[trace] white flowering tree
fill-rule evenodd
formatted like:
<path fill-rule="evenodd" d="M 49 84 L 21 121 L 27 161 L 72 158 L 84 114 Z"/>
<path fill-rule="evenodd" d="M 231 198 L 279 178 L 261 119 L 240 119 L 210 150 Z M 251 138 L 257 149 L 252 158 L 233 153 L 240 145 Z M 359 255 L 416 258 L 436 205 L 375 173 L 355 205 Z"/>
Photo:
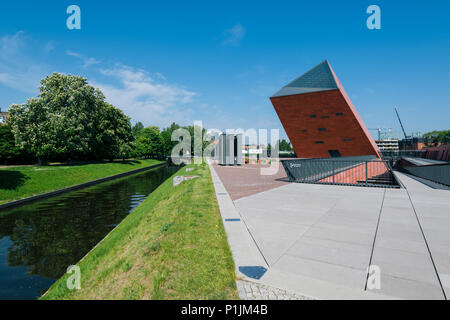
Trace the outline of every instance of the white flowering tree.
<path fill-rule="evenodd" d="M 101 91 L 89 85 L 84 77 L 54 73 L 41 81 L 39 97 L 30 99 L 24 105 L 12 105 L 9 110 L 10 114 L 9 122 L 16 140 L 16 144 L 22 148 L 29 150 L 37 157 L 40 164 L 49 159 L 55 158 L 64 159 L 103 159 L 126 158 L 132 149 L 132 138 L 130 119 L 120 110 L 105 102 L 105 98 Z"/>

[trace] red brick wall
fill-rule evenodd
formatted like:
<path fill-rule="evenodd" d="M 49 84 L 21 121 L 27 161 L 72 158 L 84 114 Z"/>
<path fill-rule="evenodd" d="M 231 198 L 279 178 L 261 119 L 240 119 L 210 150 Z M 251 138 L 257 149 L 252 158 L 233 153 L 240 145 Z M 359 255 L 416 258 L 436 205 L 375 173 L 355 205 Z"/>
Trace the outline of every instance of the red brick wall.
<path fill-rule="evenodd" d="M 345 93 L 343 94 L 340 89 L 333 90 L 270 98 L 272 103 L 298 157 L 301 158 L 326 158 L 330 157 L 328 150 L 338 150 L 342 157 L 366 155 L 374 155 L 378 156 L 378 150 L 374 141 L 368 134 L 367 130 L 353 106 L 348 103 L 348 98 Z M 314 141 L 324 141 L 319 145 Z M 318 128 L 325 128 L 325 131 L 319 131 Z M 341 116 L 336 116 L 339 112 L 344 114 Z M 316 115 L 316 118 L 310 118 L 312 114 Z M 351 141 L 346 141 L 343 139 L 351 139 Z M 321 118 L 327 116 L 329 118 Z"/>

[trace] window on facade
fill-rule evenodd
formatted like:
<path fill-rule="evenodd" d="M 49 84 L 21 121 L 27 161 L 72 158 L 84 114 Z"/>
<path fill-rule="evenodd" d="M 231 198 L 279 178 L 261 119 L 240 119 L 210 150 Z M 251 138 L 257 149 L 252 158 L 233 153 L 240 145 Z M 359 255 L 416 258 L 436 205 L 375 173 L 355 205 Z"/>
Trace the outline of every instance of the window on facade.
<path fill-rule="evenodd" d="M 343 141 L 352 141 L 352 139 L 350 138 L 344 138 Z"/>
<path fill-rule="evenodd" d="M 322 116 L 320 117 L 324 119 L 325 118 L 329 118 L 329 116 L 325 115 L 326 116 Z"/>
<path fill-rule="evenodd" d="M 305 129 L 299 130 L 303 133 L 305 133 L 309 130 Z"/>
<path fill-rule="evenodd" d="M 341 157 L 341 155 L 339 151 L 337 150 L 328 150 L 328 151 L 330 155 L 330 157 Z"/>
<path fill-rule="evenodd" d="M 326 128 L 318 128 L 318 131 L 326 131 Z"/>
<path fill-rule="evenodd" d="M 312 114 L 308 117 L 312 118 L 316 118 L 316 115 L 314 114 Z"/>
<path fill-rule="evenodd" d="M 339 112 L 335 114 L 337 115 L 335 116 L 341 116 L 345 115 L 341 112 Z"/>
<path fill-rule="evenodd" d="M 314 143 L 318 144 L 322 144 L 325 142 L 323 141 L 316 141 Z"/>

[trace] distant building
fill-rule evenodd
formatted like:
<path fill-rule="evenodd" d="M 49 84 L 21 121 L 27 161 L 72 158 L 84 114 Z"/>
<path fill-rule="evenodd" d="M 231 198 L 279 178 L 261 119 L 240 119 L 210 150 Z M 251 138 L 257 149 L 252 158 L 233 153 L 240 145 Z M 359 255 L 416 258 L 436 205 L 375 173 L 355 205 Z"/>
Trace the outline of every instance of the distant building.
<path fill-rule="evenodd" d="M 425 148 L 425 144 L 423 138 L 413 137 L 414 138 L 403 139 L 399 141 L 399 149 L 402 150 L 407 150 L 411 151 L 416 150 L 421 150 Z"/>
<path fill-rule="evenodd" d="M 7 123 L 8 113 L 6 112 L 2 112 L 0 108 L 0 125 L 5 125 Z"/>
<path fill-rule="evenodd" d="M 397 139 L 386 139 L 384 140 L 377 140 L 375 141 L 381 152 L 382 151 L 398 151 L 399 149 L 399 140 Z"/>

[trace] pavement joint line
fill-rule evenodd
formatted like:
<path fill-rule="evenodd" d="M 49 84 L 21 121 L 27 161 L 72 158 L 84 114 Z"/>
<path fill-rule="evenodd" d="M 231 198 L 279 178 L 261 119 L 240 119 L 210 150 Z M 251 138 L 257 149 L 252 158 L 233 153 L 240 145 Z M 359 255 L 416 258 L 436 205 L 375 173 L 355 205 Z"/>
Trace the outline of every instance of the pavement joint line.
<path fill-rule="evenodd" d="M 239 210 L 238 210 L 235 206 L 236 210 L 241 217 L 241 220 L 243 223 L 255 244 L 257 248 L 265 262 L 267 266 L 267 268 L 270 268 L 270 265 L 267 260 L 265 256 L 262 251 L 253 235 L 250 230 L 243 216 Z M 234 205 L 234 200 L 233 202 L 233 207 Z"/>
<path fill-rule="evenodd" d="M 405 188 L 407 194 L 415 215 L 417 221 L 423 238 L 429 254 L 432 264 L 434 269 L 441 289 L 445 300 L 447 300 L 447 296 L 446 295 L 445 290 L 441 281 L 439 273 L 436 266 L 427 240 L 421 224 L 416 210 L 410 194 L 407 188 Z"/>
<path fill-rule="evenodd" d="M 368 266 L 366 279 L 365 286 L 364 290 L 367 291 L 367 285 L 370 274 L 370 267 L 372 263 L 373 255 L 376 242 L 377 235 L 379 227 L 381 215 L 383 210 L 384 202 L 386 194 L 386 188 L 383 193 L 383 197 L 379 213 L 373 241 L 372 246 L 369 262 L 369 266 Z"/>

